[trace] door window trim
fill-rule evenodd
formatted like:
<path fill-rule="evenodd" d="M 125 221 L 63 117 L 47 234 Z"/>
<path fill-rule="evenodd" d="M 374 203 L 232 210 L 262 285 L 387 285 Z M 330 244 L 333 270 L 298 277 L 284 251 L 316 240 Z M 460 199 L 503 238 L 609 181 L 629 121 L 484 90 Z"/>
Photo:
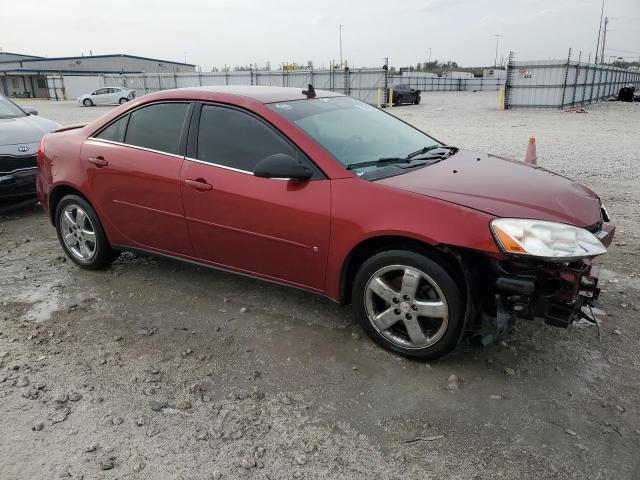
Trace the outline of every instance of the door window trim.
<path fill-rule="evenodd" d="M 249 175 L 254 176 L 253 172 L 211 162 L 209 162 L 196 158 L 198 141 L 199 125 L 203 108 L 205 105 L 234 110 L 248 115 L 264 125 L 294 150 L 295 150 L 303 161 L 311 168 L 314 174 L 308 181 L 325 180 L 328 178 L 324 172 L 291 140 L 272 123 L 252 111 L 233 105 L 218 102 L 208 101 L 197 101 L 192 113 L 190 125 L 188 131 L 188 139 L 185 159 L 191 161 Z"/>
<path fill-rule="evenodd" d="M 191 100 L 165 100 L 161 101 L 147 103 L 128 110 L 94 132 L 86 139 L 126 147 L 179 158 L 186 158 L 186 153 L 187 139 L 195 102 Z M 178 103 L 187 104 L 188 108 L 183 123 L 180 135 L 179 146 L 179 154 L 169 152 L 161 151 L 145 147 L 95 137 L 116 122 L 129 115 L 125 129 L 124 138 L 126 138 L 126 134 L 129 127 L 130 118 L 130 114 L 145 107 L 168 103 Z"/>

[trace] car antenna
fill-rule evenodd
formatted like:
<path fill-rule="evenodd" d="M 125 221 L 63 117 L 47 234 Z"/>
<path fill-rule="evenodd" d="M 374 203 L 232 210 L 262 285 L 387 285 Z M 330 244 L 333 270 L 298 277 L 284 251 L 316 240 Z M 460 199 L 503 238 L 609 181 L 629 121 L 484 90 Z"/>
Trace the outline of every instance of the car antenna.
<path fill-rule="evenodd" d="M 302 90 L 302 94 L 307 96 L 308 99 L 314 98 L 316 97 L 316 93 L 312 84 L 308 84 L 308 86 L 306 90 Z"/>

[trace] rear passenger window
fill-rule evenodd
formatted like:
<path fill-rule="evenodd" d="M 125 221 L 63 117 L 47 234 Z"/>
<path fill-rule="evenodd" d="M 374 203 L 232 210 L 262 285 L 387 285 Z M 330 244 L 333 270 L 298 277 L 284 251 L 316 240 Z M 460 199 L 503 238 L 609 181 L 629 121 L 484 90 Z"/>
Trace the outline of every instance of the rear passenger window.
<path fill-rule="evenodd" d="M 124 140 L 129 115 L 125 115 L 125 116 L 114 122 L 106 128 L 101 131 L 96 137 L 102 139 L 121 143 L 125 141 Z"/>
<path fill-rule="evenodd" d="M 297 151 L 287 143 L 284 139 L 265 123 L 248 114 L 229 108 L 207 105 L 203 105 L 199 126 L 197 149 L 197 158 L 206 162 L 225 166 L 249 172 L 253 172 L 255 166 L 259 161 L 268 156 L 279 153 L 285 153 L 297 159 Z"/>
<path fill-rule="evenodd" d="M 164 103 L 152 105 L 133 111 L 130 115 L 124 143 L 168 153 L 175 154 L 180 153 L 179 143 L 188 108 L 188 103 Z"/>

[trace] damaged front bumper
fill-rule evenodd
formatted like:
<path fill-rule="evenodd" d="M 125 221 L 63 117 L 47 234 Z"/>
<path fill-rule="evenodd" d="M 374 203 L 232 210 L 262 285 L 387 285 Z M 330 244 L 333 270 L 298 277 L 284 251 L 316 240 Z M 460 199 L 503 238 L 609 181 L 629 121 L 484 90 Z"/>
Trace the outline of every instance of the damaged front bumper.
<path fill-rule="evenodd" d="M 584 318 L 583 307 L 592 305 L 599 297 L 599 267 L 593 265 L 592 259 L 587 258 L 570 262 L 552 262 L 521 258 L 504 258 L 480 259 L 474 256 L 467 256 L 463 261 L 463 265 L 470 292 L 477 292 L 468 298 L 469 314 L 467 324 L 467 333 L 486 344 L 509 332 L 516 319 L 542 320 L 550 325 L 567 328 L 574 321 Z M 616 228 L 608 223 L 602 223 L 595 234 L 605 246 L 610 246 Z M 490 281 L 479 281 L 478 279 L 490 279 Z"/>

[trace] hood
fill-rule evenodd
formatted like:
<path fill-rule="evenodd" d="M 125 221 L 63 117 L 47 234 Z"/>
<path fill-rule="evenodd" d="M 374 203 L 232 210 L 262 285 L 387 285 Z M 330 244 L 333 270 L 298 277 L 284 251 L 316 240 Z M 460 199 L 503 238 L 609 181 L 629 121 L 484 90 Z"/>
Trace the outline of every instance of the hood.
<path fill-rule="evenodd" d="M 33 115 L 29 115 L 24 117 L 5 119 L 0 119 L 0 146 L 7 145 L 38 143 L 43 135 L 52 131 L 59 127 L 57 123 L 47 119 Z"/>
<path fill-rule="evenodd" d="M 470 151 L 461 150 L 456 154 L 441 162 L 400 175 L 380 180 L 377 183 L 454 203 L 485 212 L 500 217 L 527 218 L 567 223 L 582 227 L 587 227 L 595 224 L 601 220 L 600 202 L 596 194 L 586 187 L 567 178 L 536 166 L 529 165 L 516 161 Z"/>

